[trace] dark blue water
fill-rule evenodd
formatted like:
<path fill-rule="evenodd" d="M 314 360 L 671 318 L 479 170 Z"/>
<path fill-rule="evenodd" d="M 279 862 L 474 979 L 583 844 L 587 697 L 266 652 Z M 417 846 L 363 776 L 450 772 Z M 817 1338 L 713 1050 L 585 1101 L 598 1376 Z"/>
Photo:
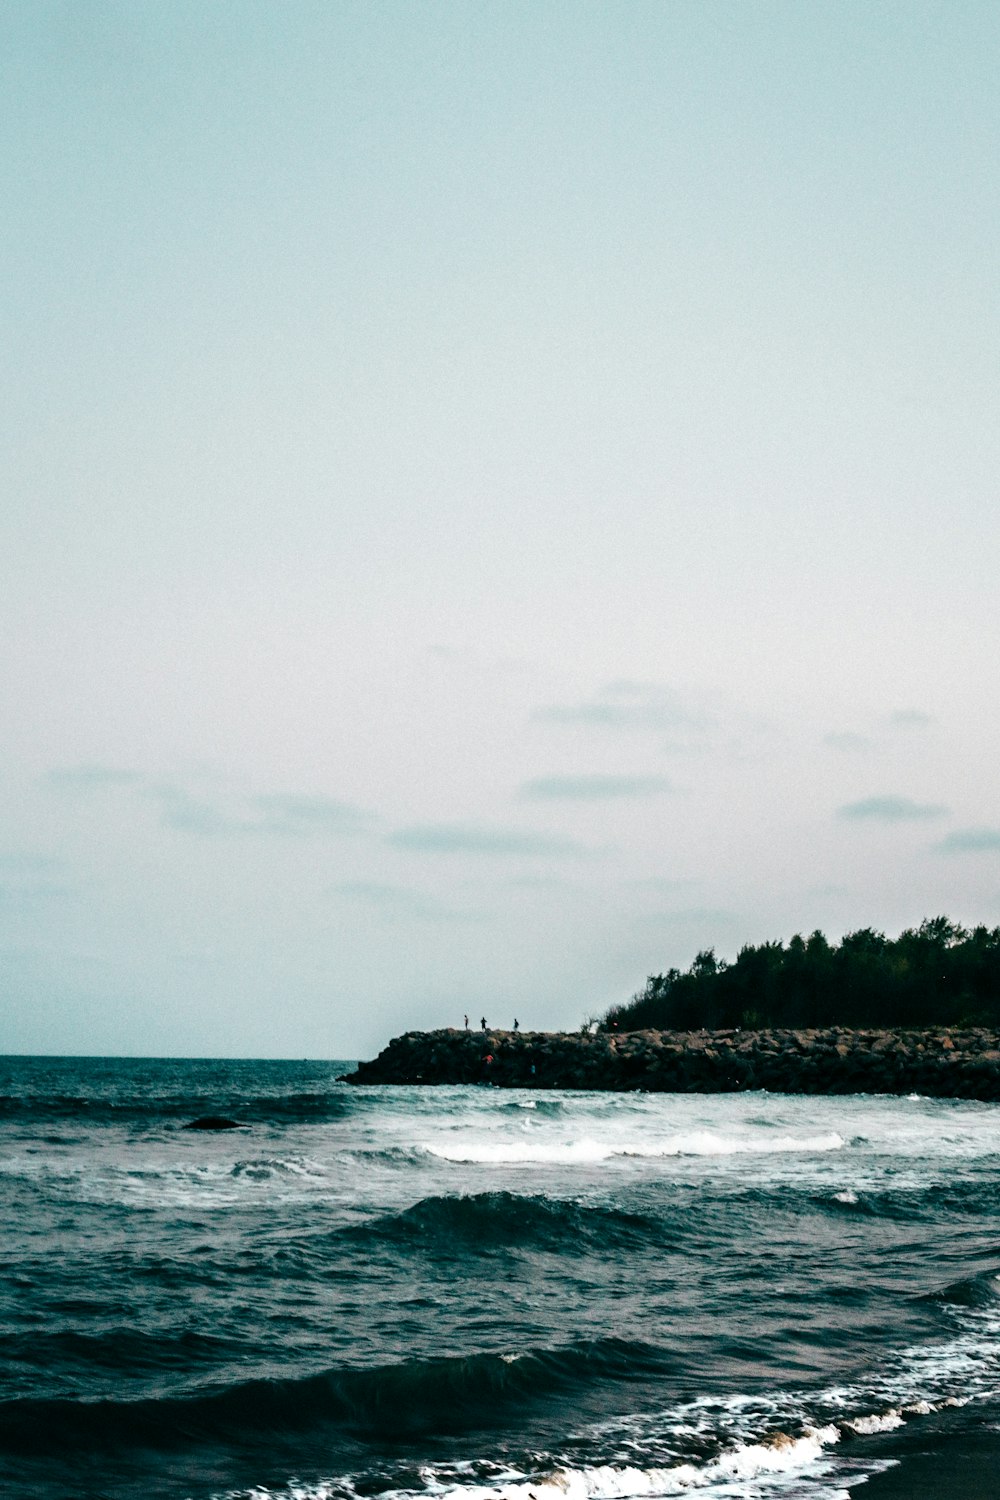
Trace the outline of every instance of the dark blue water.
<path fill-rule="evenodd" d="M 902 1454 L 916 1433 L 930 1449 L 1000 1422 L 999 1111 L 989 1104 L 911 1099 L 559 1094 L 471 1088 L 355 1089 L 336 1081 L 348 1064 L 0 1058 L 0 1490 L 12 1500 L 329 1497 L 449 1495 L 450 1500 L 593 1500 L 630 1495 L 835 1496 Z M 229 1116 L 240 1129 L 208 1132 L 184 1128 L 201 1115 Z"/>

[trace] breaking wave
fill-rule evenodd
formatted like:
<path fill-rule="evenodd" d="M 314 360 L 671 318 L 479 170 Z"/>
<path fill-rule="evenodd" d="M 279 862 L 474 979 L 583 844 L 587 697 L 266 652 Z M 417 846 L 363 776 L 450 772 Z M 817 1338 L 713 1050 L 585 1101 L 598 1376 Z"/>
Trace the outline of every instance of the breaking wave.
<path fill-rule="evenodd" d="M 461 1143 L 423 1142 L 423 1148 L 432 1155 L 455 1163 L 567 1165 L 596 1163 L 617 1157 L 662 1158 L 685 1156 L 703 1157 L 757 1154 L 817 1153 L 843 1149 L 846 1143 L 841 1135 L 833 1131 L 799 1137 L 775 1136 L 762 1132 L 749 1137 L 724 1136 L 708 1130 L 674 1134 L 652 1142 L 635 1140 L 626 1144 L 613 1144 L 589 1138 L 568 1142 L 500 1141 L 470 1140 Z"/>

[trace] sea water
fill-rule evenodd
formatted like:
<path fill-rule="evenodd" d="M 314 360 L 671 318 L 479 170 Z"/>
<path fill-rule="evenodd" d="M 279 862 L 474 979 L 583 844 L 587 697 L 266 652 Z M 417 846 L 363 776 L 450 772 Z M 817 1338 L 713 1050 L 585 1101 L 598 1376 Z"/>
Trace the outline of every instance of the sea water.
<path fill-rule="evenodd" d="M 833 1499 L 895 1461 L 904 1432 L 931 1448 L 1000 1422 L 1000 1243 L 997 1195 L 1000 1109 L 983 1103 L 921 1099 L 505 1091 L 482 1087 L 356 1088 L 337 1081 L 350 1064 L 0 1058 L 0 1490 L 12 1500 L 354 1499 L 543 1500 L 698 1494 L 708 1500 Z M 205 1114 L 230 1116 L 241 1128 L 214 1132 L 184 1128 Z"/>

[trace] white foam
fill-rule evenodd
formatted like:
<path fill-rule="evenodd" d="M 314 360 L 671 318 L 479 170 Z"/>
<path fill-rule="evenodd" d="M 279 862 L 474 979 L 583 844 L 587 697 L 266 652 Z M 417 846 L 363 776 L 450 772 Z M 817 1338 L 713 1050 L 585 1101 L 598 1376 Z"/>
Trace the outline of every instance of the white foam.
<path fill-rule="evenodd" d="M 717 1489 L 728 1495 L 745 1492 L 742 1485 L 785 1475 L 823 1472 L 830 1465 L 823 1463 L 825 1449 L 840 1440 L 839 1430 L 832 1425 L 796 1438 L 780 1433 L 758 1442 L 737 1444 L 705 1463 L 682 1462 L 674 1465 L 645 1468 L 632 1465 L 561 1466 L 540 1477 L 510 1472 L 491 1483 L 443 1482 L 429 1469 L 422 1472 L 423 1491 L 445 1500 L 631 1500 L 635 1497 L 674 1497 L 694 1490 Z M 344 1494 L 344 1481 L 326 1480 L 310 1485 L 293 1482 L 280 1492 L 261 1489 L 250 1490 L 248 1500 L 334 1500 Z M 411 1490 L 386 1490 L 383 1500 L 410 1500 Z"/>
<path fill-rule="evenodd" d="M 386 1488 L 383 1500 L 417 1500 L 424 1494 L 439 1500 L 661 1500 L 693 1493 L 726 1500 L 763 1500 L 767 1495 L 801 1496 L 803 1480 L 816 1500 L 841 1500 L 844 1483 L 832 1448 L 845 1436 L 863 1438 L 897 1429 L 910 1420 L 993 1393 L 996 1387 L 996 1360 L 984 1357 L 984 1337 L 990 1348 L 1000 1330 L 1000 1317 L 973 1313 L 973 1329 L 943 1344 L 903 1348 L 885 1360 L 881 1372 L 863 1385 L 834 1387 L 818 1392 L 780 1391 L 768 1396 L 734 1395 L 723 1399 L 704 1397 L 667 1410 L 624 1417 L 588 1429 L 588 1443 L 597 1442 L 609 1452 L 608 1463 L 591 1465 L 553 1456 L 548 1473 L 496 1468 L 488 1481 L 464 1464 L 422 1470 L 420 1488 Z M 306 1488 L 295 1482 L 281 1492 L 254 1491 L 250 1500 L 344 1500 L 353 1487 L 345 1475 Z M 849 1459 L 854 1480 L 893 1465 L 894 1459 L 860 1457 L 853 1448 Z M 684 1459 L 692 1439 L 718 1447 L 711 1457 Z M 965 1394 L 951 1394 L 958 1383 Z"/>
<path fill-rule="evenodd" d="M 187 1158 L 151 1159 L 129 1167 L 91 1163 L 57 1175 L 47 1172 L 50 1189 L 77 1202 L 123 1204 L 143 1210 L 174 1209 L 226 1209 L 251 1201 L 293 1202 L 304 1201 L 340 1201 L 344 1193 L 331 1191 L 330 1173 L 324 1165 L 304 1155 L 240 1158 L 222 1157 L 200 1161 Z M 38 1175 L 46 1173 L 43 1162 Z"/>
<path fill-rule="evenodd" d="M 652 1158 L 687 1157 L 725 1157 L 734 1155 L 794 1153 L 809 1154 L 843 1149 L 845 1138 L 835 1131 L 803 1136 L 772 1136 L 764 1131 L 741 1139 L 705 1130 L 675 1134 L 656 1140 L 614 1145 L 588 1138 L 567 1142 L 543 1142 L 466 1140 L 461 1142 L 424 1141 L 421 1148 L 435 1157 L 457 1163 L 476 1164 L 572 1164 L 601 1162 L 616 1157 Z"/>
<path fill-rule="evenodd" d="M 587 1139 L 575 1142 L 549 1144 L 519 1141 L 493 1143 L 482 1141 L 447 1143 L 423 1142 L 423 1149 L 441 1159 L 457 1163 L 506 1164 L 560 1164 L 589 1163 L 603 1161 L 616 1154 L 613 1148 Z"/>
<path fill-rule="evenodd" d="M 904 1419 L 898 1410 L 893 1409 L 884 1413 L 874 1413 L 847 1420 L 841 1425 L 857 1435 L 866 1435 L 893 1430 L 904 1425 Z M 931 1408 L 930 1403 L 923 1403 L 929 1412 Z M 915 1412 L 916 1408 L 911 1406 L 910 1411 Z"/>
<path fill-rule="evenodd" d="M 720 1156 L 752 1154 L 814 1153 L 842 1149 L 845 1144 L 844 1138 L 835 1131 L 805 1136 L 773 1136 L 764 1132 L 746 1137 L 723 1136 L 711 1131 L 697 1131 L 673 1136 L 659 1143 L 643 1144 L 622 1148 L 621 1154 L 644 1156 Z"/>

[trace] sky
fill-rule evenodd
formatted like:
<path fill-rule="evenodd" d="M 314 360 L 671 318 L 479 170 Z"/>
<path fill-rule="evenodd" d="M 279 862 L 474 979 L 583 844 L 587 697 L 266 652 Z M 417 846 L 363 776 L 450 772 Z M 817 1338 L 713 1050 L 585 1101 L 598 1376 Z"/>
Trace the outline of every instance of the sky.
<path fill-rule="evenodd" d="M 420 0 L 0 3 L 0 1052 L 349 1058 L 371 1055 L 399 1031 L 473 1021 L 572 1029 L 705 947 L 732 959 L 744 943 L 873 926 L 891 934 L 941 912 L 964 924 L 1000 924 L 998 368 L 1000 344 L 1000 7 L 975 0 L 671 0 Z"/>

